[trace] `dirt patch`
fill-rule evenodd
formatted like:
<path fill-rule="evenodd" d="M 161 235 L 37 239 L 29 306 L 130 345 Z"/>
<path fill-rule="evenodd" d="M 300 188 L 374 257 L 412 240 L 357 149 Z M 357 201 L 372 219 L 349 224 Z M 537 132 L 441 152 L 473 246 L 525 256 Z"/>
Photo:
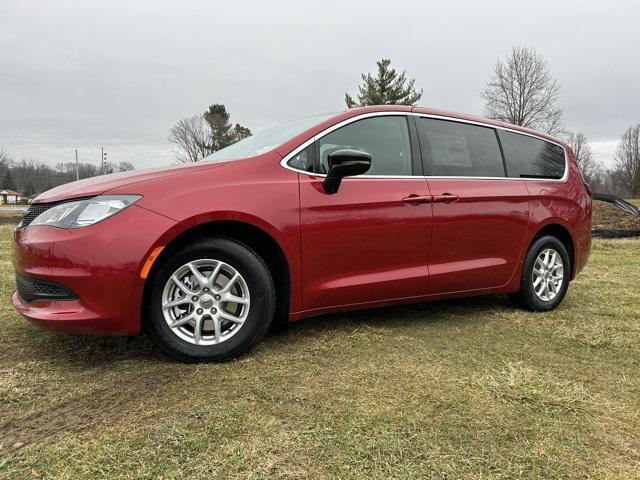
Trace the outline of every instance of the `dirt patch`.
<path fill-rule="evenodd" d="M 592 230 L 597 231 L 640 231 L 640 217 L 629 213 L 617 207 L 610 203 L 601 201 L 593 200 Z"/>
<path fill-rule="evenodd" d="M 160 393 L 163 386 L 170 384 L 174 384 L 176 380 L 185 379 L 184 373 L 174 368 L 174 375 L 168 372 L 140 378 L 128 379 L 126 386 L 120 382 L 116 385 L 80 396 L 71 401 L 26 417 L 11 420 L 0 428 L 0 458 L 10 454 L 28 445 L 39 443 L 65 433 L 84 430 L 104 420 L 116 418 L 120 421 L 126 416 L 127 410 L 126 406 L 149 397 L 151 391 L 155 397 Z"/>

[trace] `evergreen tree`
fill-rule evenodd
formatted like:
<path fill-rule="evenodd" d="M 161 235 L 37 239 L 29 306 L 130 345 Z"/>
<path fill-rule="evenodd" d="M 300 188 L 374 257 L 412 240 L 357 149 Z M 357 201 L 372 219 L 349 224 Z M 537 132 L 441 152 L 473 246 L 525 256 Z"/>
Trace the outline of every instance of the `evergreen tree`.
<path fill-rule="evenodd" d="M 214 104 L 209 106 L 208 110 L 204 113 L 204 117 L 211 130 L 210 138 L 208 148 L 212 152 L 217 151 L 233 143 L 233 138 L 232 125 L 229 121 L 230 116 L 223 104 Z"/>
<path fill-rule="evenodd" d="M 422 88 L 419 92 L 414 87 L 415 79 L 407 80 L 405 72 L 399 73 L 393 68 L 390 67 L 391 60 L 387 59 L 382 59 L 376 63 L 378 68 L 375 76 L 370 73 L 360 75 L 364 83 L 358 87 L 357 101 L 352 98 L 350 94 L 345 94 L 345 100 L 348 108 L 361 107 L 361 106 L 390 104 L 405 105 L 414 105 L 422 96 Z"/>
<path fill-rule="evenodd" d="M 211 130 L 209 143 L 207 147 L 211 152 L 215 152 L 251 135 L 251 130 L 238 124 L 234 126 L 229 122 L 230 115 L 227 111 L 225 106 L 221 104 L 215 104 L 210 106 L 208 110 L 204 113 L 204 118 Z"/>
<path fill-rule="evenodd" d="M 10 171 L 11 170 L 7 170 L 7 171 L 4 178 L 2 186 L 3 189 L 16 190 L 16 186 Z"/>
<path fill-rule="evenodd" d="M 237 122 L 233 130 L 234 142 L 234 143 L 248 137 L 252 135 L 252 133 L 250 129 L 242 126 L 239 124 Z"/>

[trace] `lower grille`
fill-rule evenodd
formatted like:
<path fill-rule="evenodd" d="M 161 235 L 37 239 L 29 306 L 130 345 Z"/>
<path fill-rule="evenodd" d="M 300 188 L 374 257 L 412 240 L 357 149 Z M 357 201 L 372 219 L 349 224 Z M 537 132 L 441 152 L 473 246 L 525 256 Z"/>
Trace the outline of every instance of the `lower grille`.
<path fill-rule="evenodd" d="M 18 274 L 16 274 L 16 287 L 18 294 L 24 302 L 30 303 L 36 300 L 44 299 L 49 300 L 69 300 L 78 298 L 71 290 L 64 286 L 56 283 L 33 278 Z"/>

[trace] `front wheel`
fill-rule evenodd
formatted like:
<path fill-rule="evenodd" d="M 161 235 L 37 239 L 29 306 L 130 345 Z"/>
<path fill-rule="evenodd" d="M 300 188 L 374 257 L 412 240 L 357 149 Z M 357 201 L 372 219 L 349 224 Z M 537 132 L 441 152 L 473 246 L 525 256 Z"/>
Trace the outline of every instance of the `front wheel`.
<path fill-rule="evenodd" d="M 275 306 L 275 289 L 272 277 L 263 259 L 246 246 L 234 240 L 225 238 L 213 238 L 194 244 L 176 253 L 165 262 L 154 276 L 150 298 L 147 327 L 150 336 L 165 352 L 182 361 L 224 361 L 242 354 L 262 339 L 273 319 Z"/>
<path fill-rule="evenodd" d="M 513 302 L 517 305 L 532 311 L 546 311 L 554 309 L 561 303 L 566 293 L 569 284 L 571 267 L 568 253 L 564 245 L 554 236 L 541 236 L 531 246 L 524 263 L 520 289 L 517 293 L 509 295 Z"/>

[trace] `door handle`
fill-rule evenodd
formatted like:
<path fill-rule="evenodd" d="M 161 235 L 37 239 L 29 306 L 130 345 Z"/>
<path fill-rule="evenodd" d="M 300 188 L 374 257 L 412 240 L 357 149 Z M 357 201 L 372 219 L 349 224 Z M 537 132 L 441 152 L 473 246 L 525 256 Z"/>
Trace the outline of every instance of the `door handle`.
<path fill-rule="evenodd" d="M 445 203 L 447 204 L 456 202 L 459 200 L 459 196 L 446 193 L 445 194 L 433 196 L 432 202 L 437 203 Z"/>
<path fill-rule="evenodd" d="M 427 195 L 422 196 L 413 194 L 402 199 L 402 202 L 405 203 L 412 204 L 416 204 L 431 203 L 432 199 L 432 197 Z"/>

